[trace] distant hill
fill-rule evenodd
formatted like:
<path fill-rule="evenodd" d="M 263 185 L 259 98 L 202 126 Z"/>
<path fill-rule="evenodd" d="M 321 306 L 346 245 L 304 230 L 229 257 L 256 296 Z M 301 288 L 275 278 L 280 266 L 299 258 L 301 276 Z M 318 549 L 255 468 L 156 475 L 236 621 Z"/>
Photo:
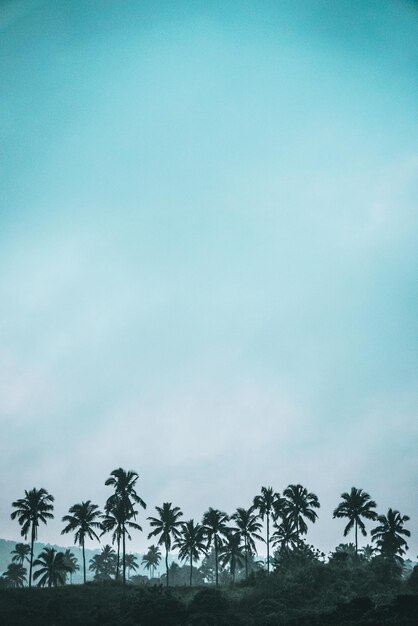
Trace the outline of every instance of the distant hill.
<path fill-rule="evenodd" d="M 11 563 L 12 559 L 11 553 L 14 549 L 17 542 L 3 539 L 0 538 L 0 575 L 6 570 L 9 563 Z M 79 561 L 80 570 L 73 575 L 73 583 L 83 583 L 82 566 L 82 551 L 78 546 L 69 547 Z M 59 546 L 54 544 L 35 542 L 34 550 L 35 559 L 44 547 L 53 547 L 59 551 L 65 551 L 68 547 Z M 92 574 L 88 570 L 89 561 L 94 555 L 100 553 L 101 549 L 89 549 L 85 549 L 87 572 L 87 579 L 91 579 L 93 578 Z M 134 553 L 138 559 L 139 567 L 135 574 L 147 575 L 147 571 L 141 566 L 142 554 Z M 164 570 L 163 558 L 159 570 L 156 571 L 157 576 L 162 574 Z M 169 559 L 171 561 L 176 559 Z"/>

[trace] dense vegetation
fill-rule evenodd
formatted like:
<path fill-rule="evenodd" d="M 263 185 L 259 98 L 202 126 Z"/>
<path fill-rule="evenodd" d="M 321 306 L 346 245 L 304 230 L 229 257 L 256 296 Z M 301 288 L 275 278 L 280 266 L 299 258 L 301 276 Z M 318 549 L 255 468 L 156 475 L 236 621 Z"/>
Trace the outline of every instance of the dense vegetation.
<path fill-rule="evenodd" d="M 138 576 L 138 559 L 125 549 L 133 531 L 143 531 L 138 522 L 138 505 L 145 510 L 146 504 L 137 492 L 138 473 L 120 468 L 112 472 L 105 484 L 113 489 L 102 510 L 90 501 L 73 504 L 64 518 L 63 534 L 72 533 L 82 552 L 82 563 L 78 563 L 70 549 L 62 552 L 47 546 L 35 557 L 33 548 L 40 524 L 52 519 L 54 498 L 43 489 L 26 490 L 24 497 L 12 503 L 12 518 L 19 521 L 22 536 L 30 539 L 30 544 L 17 543 L 11 555 L 11 561 L 0 579 L 0 624 L 142 624 L 204 625 L 214 624 L 260 625 L 277 624 L 412 624 L 418 609 L 418 568 L 406 570 L 403 560 L 410 531 L 404 527 L 409 518 L 395 510 L 378 515 L 376 504 L 364 490 L 355 488 L 341 495 L 341 501 L 334 510 L 334 518 L 346 518 L 345 537 L 353 530 L 355 543 L 341 544 L 327 556 L 306 542 L 308 523 L 316 523 L 320 506 L 318 497 L 301 485 L 290 485 L 280 494 L 264 486 L 249 508 L 239 508 L 231 515 L 210 507 L 199 522 L 184 520 L 180 508 L 169 503 L 155 507 L 156 515 L 147 517 L 151 528 L 147 538 L 155 540 L 141 560 L 149 576 Z M 86 564 L 85 538 L 97 539 L 109 532 L 113 546 L 108 544 Z M 366 520 L 375 524 L 371 531 L 373 545 L 358 547 L 358 531 L 366 537 Z M 267 560 L 256 560 L 256 541 L 266 544 Z M 83 573 L 84 585 L 71 586 L 72 576 L 79 568 Z M 164 556 L 165 573 L 157 579 L 154 573 Z M 169 553 L 174 550 L 183 566 L 173 561 L 169 566 Z M 87 569 L 94 574 L 95 584 L 87 583 Z M 51 589 L 19 589 L 33 584 Z"/>

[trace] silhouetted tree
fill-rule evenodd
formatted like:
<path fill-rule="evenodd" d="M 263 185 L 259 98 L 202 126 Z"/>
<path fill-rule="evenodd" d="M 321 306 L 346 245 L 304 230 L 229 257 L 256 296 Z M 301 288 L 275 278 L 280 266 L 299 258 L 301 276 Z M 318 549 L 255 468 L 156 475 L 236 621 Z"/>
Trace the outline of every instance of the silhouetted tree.
<path fill-rule="evenodd" d="M 154 577 L 155 575 L 155 570 L 158 566 L 160 562 L 161 558 L 161 553 L 158 547 L 154 545 L 151 545 L 148 550 L 148 551 L 142 558 L 142 563 L 146 569 L 151 571 L 151 576 Z"/>
<path fill-rule="evenodd" d="M 202 554 L 206 554 L 205 533 L 203 526 L 197 523 L 195 524 L 193 519 L 182 524 L 181 533 L 177 539 L 173 547 L 175 548 L 179 548 L 179 558 L 182 560 L 189 560 L 190 572 L 190 586 L 192 586 L 193 566 L 193 561 L 198 561 L 201 555 Z"/>
<path fill-rule="evenodd" d="M 135 571 L 138 569 L 138 565 L 137 558 L 134 554 L 127 554 L 125 558 L 126 566 L 126 567 L 128 571 L 128 581 L 130 577 L 130 573 L 132 570 Z"/>
<path fill-rule="evenodd" d="M 406 515 L 402 515 L 396 510 L 389 509 L 387 515 L 379 515 L 377 518 L 379 525 L 371 531 L 372 539 L 376 544 L 382 556 L 398 560 L 400 562 L 402 562 L 402 556 L 408 548 L 407 542 L 404 537 L 410 537 L 410 531 L 404 528 L 404 523 L 411 519 Z"/>
<path fill-rule="evenodd" d="M 263 538 L 258 534 L 260 530 L 261 526 L 258 516 L 254 513 L 254 509 L 251 507 L 250 509 L 238 508 L 231 518 L 236 524 L 237 528 L 235 530 L 239 532 L 241 538 L 244 542 L 245 558 L 245 577 L 248 578 L 248 553 L 252 554 L 256 553 L 255 539 L 264 542 Z"/>
<path fill-rule="evenodd" d="M 342 501 L 333 512 L 333 518 L 348 518 L 349 522 L 344 529 L 344 535 L 345 537 L 354 526 L 355 532 L 355 547 L 356 555 L 358 552 L 358 528 L 360 528 L 362 535 L 366 537 L 367 533 L 362 518 L 373 520 L 377 519 L 377 514 L 375 510 L 377 505 L 363 489 L 359 489 L 352 487 L 350 493 L 345 492 L 341 494 Z"/>
<path fill-rule="evenodd" d="M 67 522 L 67 526 L 61 531 L 61 534 L 66 534 L 71 532 L 75 532 L 74 541 L 80 545 L 82 549 L 83 561 L 83 575 L 84 583 L 86 583 L 85 541 L 86 537 L 100 541 L 98 536 L 94 529 L 101 528 L 100 519 L 102 515 L 99 509 L 98 505 L 92 504 L 90 500 L 74 505 L 69 509 L 69 514 L 64 516 L 62 519 L 63 522 Z"/>
<path fill-rule="evenodd" d="M 253 503 L 253 507 L 258 510 L 259 515 L 262 520 L 266 519 L 266 538 L 265 542 L 267 547 L 267 570 L 269 573 L 270 565 L 270 521 L 271 517 L 274 513 L 274 507 L 275 503 L 279 497 L 279 494 L 275 493 L 272 487 L 267 487 L 261 486 L 261 494 L 255 497 Z"/>
<path fill-rule="evenodd" d="M 207 540 L 208 549 L 213 542 L 215 558 L 215 576 L 216 586 L 218 586 L 218 555 L 220 546 L 222 542 L 222 538 L 226 538 L 229 530 L 227 524 L 229 518 L 227 514 L 219 510 L 210 507 L 204 514 L 202 522 Z"/>
<path fill-rule="evenodd" d="M 17 588 L 24 587 L 26 580 L 27 571 L 21 563 L 12 563 L 8 565 L 6 572 L 2 573 L 2 577 L 5 582 L 7 587 L 12 587 Z"/>
<path fill-rule="evenodd" d="M 146 504 L 136 491 L 136 483 L 139 477 L 137 473 L 131 470 L 127 471 L 121 468 L 112 471 L 110 477 L 106 480 L 105 485 L 114 487 L 114 494 L 108 498 L 105 508 L 106 512 L 111 512 L 118 519 L 121 526 L 120 533 L 122 540 L 122 564 L 123 582 L 125 585 L 126 579 L 126 538 L 129 534 L 127 531 L 127 527 L 142 531 L 141 526 L 134 521 L 138 512 L 134 509 L 134 505 L 138 504 L 145 510 Z"/>
<path fill-rule="evenodd" d="M 162 507 L 155 506 L 158 513 L 159 517 L 148 517 L 151 526 L 155 529 L 149 533 L 148 538 L 149 539 L 154 536 L 159 537 L 158 542 L 159 545 L 164 545 L 166 553 L 165 557 L 166 573 L 166 586 L 169 586 L 169 577 L 168 554 L 172 546 L 172 542 L 177 540 L 180 536 L 180 528 L 182 524 L 180 520 L 182 513 L 179 507 L 172 507 L 172 503 L 163 503 Z"/>
<path fill-rule="evenodd" d="M 239 532 L 230 532 L 227 536 L 226 541 L 219 547 L 219 561 L 222 567 L 226 567 L 229 566 L 230 573 L 232 577 L 232 582 L 235 583 L 236 571 L 245 567 L 247 555 L 242 551 L 241 542 L 241 537 Z"/>
<path fill-rule="evenodd" d="M 275 532 L 272 534 L 271 541 L 273 546 L 278 545 L 280 552 L 287 552 L 296 548 L 299 542 L 298 535 L 295 524 L 291 518 L 284 517 L 279 525 L 276 521 L 274 525 Z"/>
<path fill-rule="evenodd" d="M 65 564 L 64 555 L 62 552 L 58 552 L 53 548 L 45 547 L 34 562 L 34 567 L 39 567 L 34 573 L 34 580 L 39 579 L 38 586 L 56 586 L 65 584 L 66 575 L 69 571 L 69 567 Z"/>
<path fill-rule="evenodd" d="M 52 513 L 54 497 L 43 488 L 39 489 L 35 488 L 29 491 L 25 491 L 25 497 L 12 503 L 12 507 L 16 509 L 11 515 L 12 519 L 18 518 L 18 521 L 21 526 L 21 534 L 26 539 L 29 533 L 31 537 L 30 544 L 29 588 L 32 584 L 33 551 L 34 543 L 38 535 L 38 527 L 40 522 L 46 524 L 48 519 L 52 519 L 54 517 Z"/>
<path fill-rule="evenodd" d="M 288 486 L 283 493 L 285 500 L 283 507 L 284 515 L 289 518 L 295 524 L 298 540 L 301 534 L 307 534 L 307 525 L 304 518 L 306 518 L 314 524 L 318 516 L 314 509 L 320 507 L 318 497 L 314 494 L 308 492 L 306 488 L 299 484 Z"/>
<path fill-rule="evenodd" d="M 14 550 L 10 553 L 14 556 L 12 556 L 12 562 L 19 563 L 23 566 L 25 561 L 30 562 L 30 559 L 28 555 L 30 555 L 30 545 L 22 543 L 16 543 Z"/>
<path fill-rule="evenodd" d="M 116 554 L 113 548 L 109 545 L 104 545 L 100 554 L 96 554 L 90 559 L 89 566 L 89 570 L 94 573 L 94 579 L 98 581 L 110 580 L 114 574 L 116 558 Z"/>
<path fill-rule="evenodd" d="M 73 552 L 68 548 L 64 551 L 64 561 L 66 565 L 68 568 L 68 572 L 70 576 L 70 584 L 72 584 L 72 577 L 74 573 L 80 569 L 79 566 L 78 561 Z"/>

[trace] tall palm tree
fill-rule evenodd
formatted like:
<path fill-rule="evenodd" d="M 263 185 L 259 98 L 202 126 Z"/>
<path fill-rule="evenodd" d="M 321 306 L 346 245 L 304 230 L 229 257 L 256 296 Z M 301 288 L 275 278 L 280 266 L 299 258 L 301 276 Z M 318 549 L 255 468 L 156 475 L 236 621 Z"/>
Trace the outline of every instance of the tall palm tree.
<path fill-rule="evenodd" d="M 30 545 L 22 543 L 16 543 L 14 550 L 10 553 L 14 556 L 12 556 L 12 562 L 19 563 L 23 566 L 25 561 L 30 562 L 30 559 L 28 555 L 30 555 Z"/>
<path fill-rule="evenodd" d="M 258 517 L 254 512 L 254 508 L 245 509 L 240 507 L 236 511 L 230 518 L 236 523 L 236 531 L 240 534 L 241 538 L 244 542 L 245 560 L 245 572 L 246 580 L 248 577 L 248 553 L 252 554 L 257 553 L 255 543 L 255 539 L 263 542 L 265 540 L 258 534 L 261 528 L 261 524 Z"/>
<path fill-rule="evenodd" d="M 155 506 L 158 513 L 159 517 L 148 517 L 151 526 L 155 529 L 148 534 L 148 539 L 154 536 L 159 537 L 158 544 L 160 545 L 164 545 L 166 553 L 165 555 L 166 573 L 166 586 L 169 586 L 169 577 L 168 554 L 172 546 L 172 542 L 177 540 L 180 535 L 180 528 L 182 523 L 180 520 L 182 513 L 179 507 L 172 507 L 172 503 L 163 503 L 162 507 Z"/>
<path fill-rule="evenodd" d="M 292 520 L 295 525 L 298 541 L 301 534 L 307 534 L 307 525 L 304 518 L 306 518 L 314 524 L 318 516 L 314 509 L 320 507 L 318 497 L 314 494 L 308 492 L 306 488 L 299 484 L 295 485 L 292 484 L 287 487 L 283 493 L 285 500 L 283 507 L 283 511 L 284 515 Z"/>
<path fill-rule="evenodd" d="M 35 488 L 29 491 L 25 491 L 25 497 L 12 503 L 12 507 L 16 509 L 11 515 L 12 519 L 18 518 L 18 521 L 21 526 L 21 535 L 27 538 L 29 531 L 31 537 L 30 548 L 29 588 L 32 584 L 33 550 L 35 541 L 38 535 L 38 527 L 40 522 L 46 524 L 48 519 L 52 519 L 54 517 L 52 513 L 53 507 L 54 497 L 47 492 L 44 488 L 38 489 Z"/>
<path fill-rule="evenodd" d="M 333 513 L 333 518 L 348 518 L 349 522 L 344 529 L 344 535 L 345 537 L 354 526 L 355 532 L 355 545 L 356 555 L 358 552 L 358 528 L 360 528 L 362 535 L 366 537 L 367 533 L 362 518 L 373 520 L 377 519 L 377 514 L 375 510 L 377 505 L 363 489 L 359 489 L 352 487 L 350 493 L 346 492 L 341 494 L 342 500 Z"/>
<path fill-rule="evenodd" d="M 376 548 L 369 544 L 368 544 L 361 549 L 361 553 L 364 559 L 368 562 L 370 562 L 374 556 L 376 552 Z"/>
<path fill-rule="evenodd" d="M 215 557 L 215 574 L 216 586 L 218 586 L 218 553 L 222 542 L 222 538 L 227 538 L 229 530 L 227 526 L 229 519 L 228 515 L 221 511 L 210 507 L 204 514 L 202 520 L 207 540 L 208 549 L 213 542 Z"/>
<path fill-rule="evenodd" d="M 155 570 L 158 566 L 160 562 L 161 558 L 161 553 L 158 547 L 152 544 L 149 548 L 147 554 L 143 555 L 141 563 L 144 564 L 144 568 L 151 571 L 151 577 L 155 577 Z"/>
<path fill-rule="evenodd" d="M 227 537 L 226 541 L 219 547 L 219 560 L 222 567 L 225 567 L 229 565 L 230 571 L 232 578 L 232 582 L 235 583 L 236 570 L 245 566 L 246 556 L 242 550 L 241 543 L 241 537 L 239 532 L 230 532 Z"/>
<path fill-rule="evenodd" d="M 126 548 L 127 526 L 142 531 L 141 526 L 134 521 L 138 512 L 134 509 L 134 505 L 138 504 L 145 510 L 146 504 L 136 491 L 136 483 L 139 477 L 138 473 L 131 470 L 127 471 L 121 468 L 112 471 L 110 477 L 106 480 L 105 485 L 114 487 L 114 494 L 108 498 L 105 509 L 115 514 L 116 511 L 120 522 L 120 535 L 122 539 L 122 559 L 123 585 L 126 581 Z"/>
<path fill-rule="evenodd" d="M 383 556 L 395 559 L 402 562 L 402 556 L 408 548 L 407 542 L 403 537 L 410 537 L 410 531 L 404 528 L 404 523 L 411 519 L 406 515 L 401 515 L 399 511 L 389 508 L 387 515 L 378 515 L 377 520 L 380 524 L 371 531 L 372 540 L 376 542 L 378 548 Z"/>
<path fill-rule="evenodd" d="M 179 548 L 179 558 L 182 560 L 189 560 L 190 570 L 190 586 L 192 586 L 193 561 L 198 561 L 201 554 L 206 554 L 205 530 L 201 524 L 195 523 L 193 519 L 182 524 L 182 528 L 180 536 L 176 540 L 173 548 Z"/>
<path fill-rule="evenodd" d="M 283 517 L 280 524 L 275 521 L 274 526 L 275 530 L 271 538 L 272 545 L 278 545 L 281 553 L 288 552 L 296 548 L 298 544 L 299 540 L 295 525 L 291 518 Z"/>
<path fill-rule="evenodd" d="M 26 580 L 27 571 L 21 563 L 12 563 L 8 565 L 6 572 L 3 573 L 2 577 L 5 581 L 7 586 L 17 588 L 24 587 Z"/>
<path fill-rule="evenodd" d="M 111 510 L 108 506 L 105 510 L 101 524 L 102 529 L 101 536 L 108 532 L 112 532 L 112 544 L 117 543 L 117 553 L 115 575 L 115 580 L 118 580 L 120 571 L 120 544 L 122 533 L 123 508 L 118 502 L 114 504 Z"/>
<path fill-rule="evenodd" d="M 39 568 L 34 573 L 34 580 L 39 579 L 38 586 L 56 586 L 65 584 L 66 575 L 69 569 L 65 562 L 63 552 L 58 552 L 53 548 L 45 547 L 34 562 L 34 566 Z"/>
<path fill-rule="evenodd" d="M 68 572 L 70 576 L 70 584 L 72 584 L 72 577 L 74 573 L 80 569 L 79 566 L 78 561 L 73 552 L 68 548 L 64 551 L 64 561 L 68 568 Z"/>
<path fill-rule="evenodd" d="M 275 511 L 274 506 L 279 497 L 279 494 L 275 493 L 272 487 L 267 487 L 261 486 L 261 494 L 256 496 L 253 501 L 253 506 L 258 512 L 263 522 L 266 517 L 266 540 L 265 540 L 267 548 L 267 570 L 269 573 L 270 563 L 270 520 Z"/>
<path fill-rule="evenodd" d="M 61 521 L 68 523 L 60 534 L 66 534 L 71 532 L 75 532 L 74 539 L 81 547 L 83 556 L 83 575 L 84 583 L 86 583 L 85 537 L 91 539 L 97 539 L 100 543 L 100 539 L 94 529 L 101 528 L 100 519 L 102 515 L 97 504 L 92 504 L 90 500 L 74 505 L 69 509 L 69 514 L 64 516 Z"/>

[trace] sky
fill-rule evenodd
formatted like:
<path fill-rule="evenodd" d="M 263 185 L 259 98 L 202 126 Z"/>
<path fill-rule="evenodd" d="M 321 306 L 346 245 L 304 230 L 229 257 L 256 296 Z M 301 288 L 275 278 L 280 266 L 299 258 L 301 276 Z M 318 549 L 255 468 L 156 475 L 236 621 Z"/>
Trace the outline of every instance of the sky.
<path fill-rule="evenodd" d="M 61 537 L 62 519 L 72 504 L 89 499 L 102 506 L 111 491 L 103 483 L 115 467 L 138 471 L 138 491 L 149 506 L 139 516 L 145 532 L 134 535 L 131 548 L 142 552 L 149 545 L 147 516 L 166 500 L 181 508 L 186 518 L 198 519 L 209 506 L 232 513 L 238 506 L 248 507 L 263 484 L 282 492 L 289 483 L 300 483 L 319 496 L 319 521 L 309 527 L 307 540 L 327 552 L 343 540 L 344 520 L 331 519 L 342 492 L 361 486 L 377 501 L 379 514 L 391 507 L 411 517 L 410 559 L 418 556 L 418 326 L 418 152 L 417 147 L 418 9 L 415 2 L 398 0 L 223 1 L 3 0 L 0 4 L 0 424 L 0 537 L 18 540 L 19 524 L 10 520 L 11 502 L 33 487 L 44 487 L 55 496 L 55 519 L 40 529 L 39 540 L 71 545 L 71 537 Z"/>

